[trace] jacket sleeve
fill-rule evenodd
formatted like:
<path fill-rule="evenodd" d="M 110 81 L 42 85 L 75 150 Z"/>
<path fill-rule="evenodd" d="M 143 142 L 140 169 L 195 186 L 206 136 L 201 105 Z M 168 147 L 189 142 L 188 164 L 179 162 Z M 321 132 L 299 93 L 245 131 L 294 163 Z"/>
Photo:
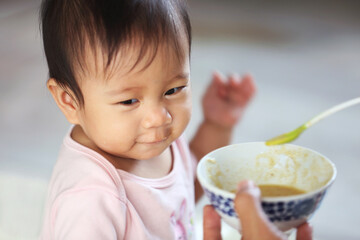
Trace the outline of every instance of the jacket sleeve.
<path fill-rule="evenodd" d="M 51 219 L 52 235 L 54 240 L 77 240 L 81 239 L 94 240 L 111 240 L 124 239 L 126 226 L 126 205 L 114 193 L 101 189 L 91 189 L 73 190 L 64 194 L 57 199 L 52 209 Z"/>

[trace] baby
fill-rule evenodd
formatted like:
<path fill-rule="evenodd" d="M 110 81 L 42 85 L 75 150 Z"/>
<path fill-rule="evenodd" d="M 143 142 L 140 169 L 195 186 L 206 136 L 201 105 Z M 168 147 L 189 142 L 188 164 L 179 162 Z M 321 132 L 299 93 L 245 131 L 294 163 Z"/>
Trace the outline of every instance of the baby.
<path fill-rule="evenodd" d="M 41 239 L 84 239 L 88 240 L 119 239 L 193 239 L 194 210 L 195 200 L 202 196 L 202 190 L 196 180 L 195 171 L 197 162 L 205 153 L 230 143 L 231 133 L 255 91 L 254 83 L 250 76 L 239 77 L 235 75 L 225 78 L 216 72 L 203 98 L 204 119 L 189 145 L 182 134 L 190 121 L 191 109 L 190 56 L 191 42 L 191 30 L 186 3 L 182 0 L 43 0 L 41 13 L 43 42 L 50 75 L 47 86 L 58 106 L 72 126 L 64 140 L 50 182 Z"/>

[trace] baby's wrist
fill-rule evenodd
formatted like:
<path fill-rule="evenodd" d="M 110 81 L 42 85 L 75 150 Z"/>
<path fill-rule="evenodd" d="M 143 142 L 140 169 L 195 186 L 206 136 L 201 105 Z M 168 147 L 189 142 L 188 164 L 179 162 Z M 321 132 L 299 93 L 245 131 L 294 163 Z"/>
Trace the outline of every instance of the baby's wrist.
<path fill-rule="evenodd" d="M 215 130 L 222 132 L 232 132 L 234 125 L 222 123 L 209 119 L 205 118 L 203 122 L 203 124 L 209 127 L 214 129 Z"/>

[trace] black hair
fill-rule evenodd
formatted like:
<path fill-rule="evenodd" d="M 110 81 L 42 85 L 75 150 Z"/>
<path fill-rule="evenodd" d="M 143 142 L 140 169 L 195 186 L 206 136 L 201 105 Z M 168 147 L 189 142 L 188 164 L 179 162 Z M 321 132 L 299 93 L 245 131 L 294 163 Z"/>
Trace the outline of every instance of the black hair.
<path fill-rule="evenodd" d="M 49 77 L 55 79 L 59 85 L 65 89 L 69 89 L 74 93 L 75 97 L 80 106 L 84 104 L 84 99 L 76 77 L 76 72 L 80 70 L 84 71 L 85 53 L 85 46 L 95 49 L 99 46 L 104 57 L 105 69 L 110 65 L 124 44 L 133 44 L 140 39 L 141 46 L 135 66 L 144 57 L 148 50 L 152 48 L 153 54 L 149 61 L 149 65 L 154 58 L 159 45 L 163 42 L 173 47 L 178 57 L 182 54 L 181 43 L 181 32 L 187 39 L 190 56 L 191 42 L 191 27 L 185 0 L 43 0 L 41 7 L 41 28 L 45 53 L 49 70 Z"/>

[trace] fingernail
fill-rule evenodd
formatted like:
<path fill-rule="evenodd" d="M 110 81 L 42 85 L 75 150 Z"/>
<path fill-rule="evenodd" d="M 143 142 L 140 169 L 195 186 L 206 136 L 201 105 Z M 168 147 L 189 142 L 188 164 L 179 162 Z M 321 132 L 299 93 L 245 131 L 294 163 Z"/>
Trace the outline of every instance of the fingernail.
<path fill-rule="evenodd" d="M 245 181 L 240 182 L 237 187 L 238 187 L 237 190 L 238 192 L 247 190 L 254 187 L 255 185 L 253 181 L 249 180 L 243 180 Z"/>

